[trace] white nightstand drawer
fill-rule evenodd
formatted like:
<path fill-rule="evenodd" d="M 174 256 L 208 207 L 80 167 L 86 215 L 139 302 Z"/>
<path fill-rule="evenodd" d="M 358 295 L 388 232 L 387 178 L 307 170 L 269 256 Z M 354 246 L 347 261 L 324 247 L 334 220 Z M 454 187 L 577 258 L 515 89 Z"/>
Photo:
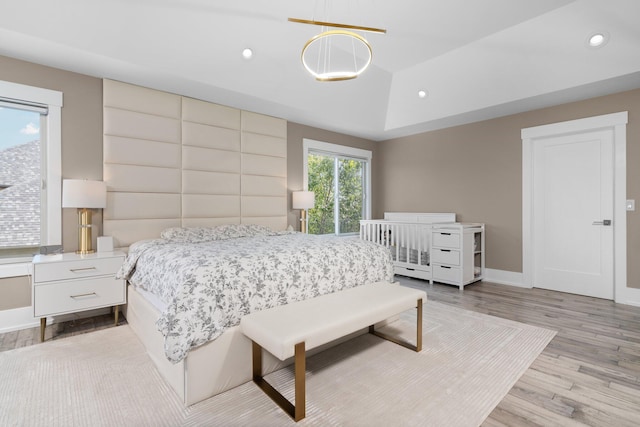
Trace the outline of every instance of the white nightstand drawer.
<path fill-rule="evenodd" d="M 73 280 L 48 284 L 42 284 L 34 286 L 34 316 L 39 317 L 70 312 L 74 312 L 94 308 L 124 304 L 126 301 L 124 284 L 122 280 L 116 280 L 112 276 L 92 279 Z"/>
<path fill-rule="evenodd" d="M 439 265 L 433 265 L 433 280 L 437 281 L 452 282 L 456 283 L 460 281 L 461 277 L 461 269 L 456 267 L 452 267 Z"/>
<path fill-rule="evenodd" d="M 34 265 L 34 282 L 38 283 L 58 280 L 62 280 L 109 275 L 114 275 L 118 270 L 124 261 L 124 257 L 111 257 L 109 258 L 89 258 L 58 262 L 53 262 L 39 263 Z"/>
<path fill-rule="evenodd" d="M 457 250 L 433 248 L 432 252 L 431 259 L 433 263 L 446 264 L 450 265 L 459 266 L 460 264 L 460 252 Z"/>
<path fill-rule="evenodd" d="M 449 248 L 460 248 L 460 236 L 458 233 L 454 233 L 438 231 L 433 233 L 433 237 L 432 246 L 442 247 Z"/>

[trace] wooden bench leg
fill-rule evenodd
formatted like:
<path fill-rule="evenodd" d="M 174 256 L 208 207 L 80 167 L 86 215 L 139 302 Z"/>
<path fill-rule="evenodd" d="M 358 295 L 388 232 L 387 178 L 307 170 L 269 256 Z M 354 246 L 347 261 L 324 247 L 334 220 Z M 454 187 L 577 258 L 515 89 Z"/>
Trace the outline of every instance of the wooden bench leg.
<path fill-rule="evenodd" d="M 42 342 L 44 341 L 46 324 L 46 317 L 44 317 L 40 319 L 40 341 Z"/>
<path fill-rule="evenodd" d="M 294 420 L 298 421 L 306 417 L 306 380 L 305 376 L 306 372 L 306 366 L 305 343 L 304 342 L 296 344 L 295 348 L 295 407 Z"/>
<path fill-rule="evenodd" d="M 303 342 L 296 344 L 295 349 L 294 361 L 295 389 L 295 406 L 290 402 L 279 392 L 264 379 L 262 375 L 262 347 L 254 341 L 252 341 L 252 363 L 253 379 L 254 383 L 289 415 L 297 422 L 306 417 L 306 387 L 305 382 L 306 364 L 305 343 Z"/>
<path fill-rule="evenodd" d="M 423 300 L 418 298 L 416 307 L 417 311 L 416 338 L 416 344 L 414 345 L 408 342 L 391 336 L 380 332 L 376 330 L 374 325 L 369 325 L 369 333 L 402 346 L 418 352 L 422 351 L 422 336 Z"/>
<path fill-rule="evenodd" d="M 417 332 L 416 341 L 416 352 L 420 352 L 422 349 L 422 341 L 423 333 L 422 335 L 423 315 L 423 300 L 419 299 L 417 302 L 417 323 L 416 328 Z"/>

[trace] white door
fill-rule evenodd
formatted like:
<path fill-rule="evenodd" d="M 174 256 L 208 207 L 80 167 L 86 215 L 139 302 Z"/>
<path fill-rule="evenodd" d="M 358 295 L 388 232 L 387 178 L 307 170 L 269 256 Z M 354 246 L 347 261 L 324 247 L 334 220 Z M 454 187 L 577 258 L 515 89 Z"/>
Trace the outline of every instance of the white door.
<path fill-rule="evenodd" d="M 602 130 L 535 140 L 533 148 L 533 213 L 534 267 L 533 286 L 541 288 L 609 299 L 613 299 L 614 284 L 613 217 L 613 130 Z"/>

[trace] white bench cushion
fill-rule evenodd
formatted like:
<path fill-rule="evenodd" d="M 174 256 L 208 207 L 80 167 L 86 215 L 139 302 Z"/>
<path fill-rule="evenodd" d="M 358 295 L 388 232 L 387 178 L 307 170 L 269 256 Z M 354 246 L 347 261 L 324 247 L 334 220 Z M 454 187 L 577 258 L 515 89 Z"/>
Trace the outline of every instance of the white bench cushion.
<path fill-rule="evenodd" d="M 294 346 L 303 341 L 307 351 L 381 321 L 416 306 L 418 298 L 426 302 L 427 296 L 425 291 L 400 286 L 394 283 L 378 282 L 348 289 L 310 299 L 268 309 L 263 311 L 252 313 L 242 318 L 240 325 L 243 333 L 279 359 L 284 360 L 294 355 Z"/>

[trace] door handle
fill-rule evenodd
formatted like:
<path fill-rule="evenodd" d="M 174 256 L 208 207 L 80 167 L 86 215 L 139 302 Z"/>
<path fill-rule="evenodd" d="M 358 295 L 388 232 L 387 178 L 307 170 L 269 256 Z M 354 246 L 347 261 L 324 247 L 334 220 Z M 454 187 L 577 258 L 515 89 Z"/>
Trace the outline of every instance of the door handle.
<path fill-rule="evenodd" d="M 612 222 L 611 220 L 604 220 L 600 221 L 595 221 L 591 224 L 593 225 L 597 225 L 610 226 Z"/>

